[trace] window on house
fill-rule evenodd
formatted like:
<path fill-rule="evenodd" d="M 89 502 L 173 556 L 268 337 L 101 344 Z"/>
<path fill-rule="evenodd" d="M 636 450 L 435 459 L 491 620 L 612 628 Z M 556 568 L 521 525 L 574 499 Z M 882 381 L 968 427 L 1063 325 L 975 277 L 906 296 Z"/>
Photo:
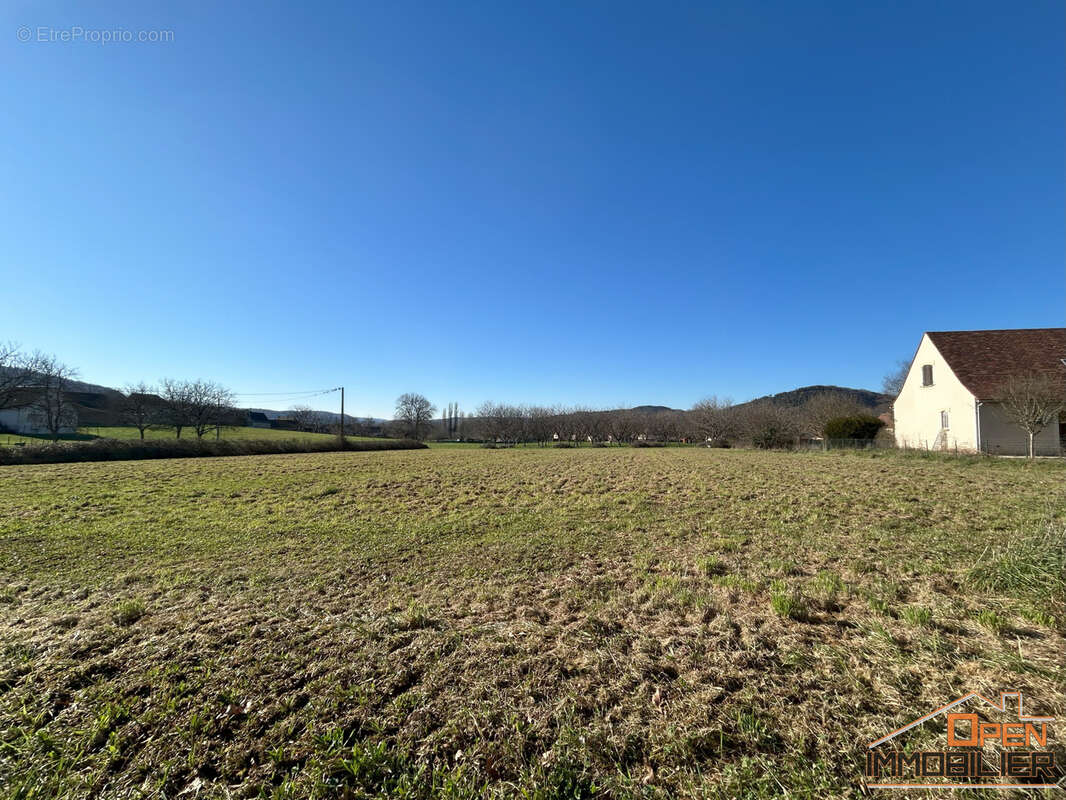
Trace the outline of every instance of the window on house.
<path fill-rule="evenodd" d="M 929 386 L 933 385 L 933 376 L 932 372 L 933 370 L 932 365 L 922 365 L 922 386 Z"/>
<path fill-rule="evenodd" d="M 947 411 L 943 411 L 940 413 L 941 423 L 941 429 L 949 429 L 949 416 Z"/>

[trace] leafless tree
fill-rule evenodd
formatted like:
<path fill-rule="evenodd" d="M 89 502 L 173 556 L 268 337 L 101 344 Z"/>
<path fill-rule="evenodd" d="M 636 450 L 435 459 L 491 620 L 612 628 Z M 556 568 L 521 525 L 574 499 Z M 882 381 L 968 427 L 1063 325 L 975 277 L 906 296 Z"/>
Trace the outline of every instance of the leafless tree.
<path fill-rule="evenodd" d="M 121 419 L 124 423 L 137 428 L 142 441 L 145 437 L 146 430 L 159 423 L 162 415 L 162 402 L 156 393 L 156 389 L 143 382 L 135 384 L 129 384 L 123 389 L 120 410 Z"/>
<path fill-rule="evenodd" d="M 729 442 L 738 432 L 737 427 L 737 414 L 729 398 L 720 399 L 716 396 L 711 396 L 696 403 L 691 410 L 690 414 L 694 427 L 703 438 L 713 444 L 723 444 Z"/>
<path fill-rule="evenodd" d="M 511 432 L 511 426 L 508 419 L 509 411 L 505 404 L 486 401 L 479 406 L 477 413 L 482 438 L 492 441 L 505 441 L 509 439 Z"/>
<path fill-rule="evenodd" d="M 233 396 L 229 390 L 219 384 L 210 381 L 199 380 L 187 383 L 189 403 L 189 425 L 200 440 L 212 428 L 218 429 L 226 422 L 232 406 Z"/>
<path fill-rule="evenodd" d="M 22 406 L 29 404 L 32 398 L 31 391 L 35 382 L 36 375 L 40 368 L 40 361 L 46 358 L 41 353 L 24 354 L 14 342 L 0 343 L 0 409 Z"/>
<path fill-rule="evenodd" d="M 77 370 L 58 361 L 55 357 L 36 354 L 35 359 L 33 390 L 37 395 L 31 411 L 32 418 L 47 429 L 51 435 L 53 442 L 57 441 L 62 429 L 76 425 L 77 419 L 75 410 L 69 394 L 70 383 L 77 375 Z"/>
<path fill-rule="evenodd" d="M 1040 432 L 1054 421 L 1066 408 L 1066 391 L 1061 380 L 1045 373 L 1030 373 L 1009 377 L 997 393 L 999 402 L 1003 412 L 1011 422 L 1022 430 L 1027 435 L 1027 454 L 1030 459 L 1035 457 L 1034 439 Z"/>
<path fill-rule="evenodd" d="M 897 398 L 909 373 L 910 361 L 899 360 L 895 369 L 884 376 L 882 384 L 882 392 Z"/>
<path fill-rule="evenodd" d="M 406 433 L 413 439 L 422 440 L 428 431 L 435 413 L 436 409 L 427 398 L 420 394 L 414 393 L 405 393 L 396 400 L 395 419 L 403 424 Z"/>
<path fill-rule="evenodd" d="M 831 391 L 825 391 L 814 395 L 800 408 L 799 421 L 809 434 L 825 438 L 825 427 L 830 420 L 842 417 L 865 415 L 871 414 L 870 409 L 844 394 Z"/>
<path fill-rule="evenodd" d="M 770 402 L 762 402 L 743 406 L 739 414 L 739 427 L 743 436 L 752 446 L 762 449 L 790 449 L 794 447 L 800 434 L 800 424 L 797 409 Z"/>
<path fill-rule="evenodd" d="M 329 417 L 321 411 L 318 411 L 307 405 L 298 405 L 290 407 L 288 416 L 293 419 L 302 430 L 314 432 L 326 432 L 331 427 Z"/>
<path fill-rule="evenodd" d="M 609 436 L 619 444 L 630 442 L 636 434 L 640 422 L 632 411 L 625 409 L 605 413 L 605 426 Z"/>
<path fill-rule="evenodd" d="M 672 441 L 678 441 L 683 438 L 693 435 L 688 429 L 692 427 L 690 415 L 683 412 L 667 411 L 648 415 L 644 427 L 643 433 L 648 437 L 654 440 L 667 442 Z"/>
<path fill-rule="evenodd" d="M 556 413 L 552 408 L 540 406 L 532 406 L 528 409 L 529 423 L 528 428 L 531 439 L 543 446 L 550 440 L 557 426 L 555 417 Z"/>
<path fill-rule="evenodd" d="M 164 417 L 166 424 L 174 428 L 176 432 L 176 438 L 181 438 L 182 430 L 191 424 L 191 392 L 189 382 L 165 378 L 160 381 L 160 393 L 165 405 L 164 410 Z"/>

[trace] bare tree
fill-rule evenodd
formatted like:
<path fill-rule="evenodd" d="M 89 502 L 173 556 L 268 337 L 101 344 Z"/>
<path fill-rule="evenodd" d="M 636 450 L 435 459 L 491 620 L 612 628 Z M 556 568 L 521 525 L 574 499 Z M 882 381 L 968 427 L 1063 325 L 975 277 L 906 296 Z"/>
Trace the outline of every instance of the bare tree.
<path fill-rule="evenodd" d="M 17 344 L 10 342 L 0 343 L 0 409 L 29 405 L 32 399 L 31 394 L 41 362 L 45 357 L 39 353 L 29 355 L 22 353 Z"/>
<path fill-rule="evenodd" d="M 62 429 L 75 426 L 77 421 L 76 413 L 69 393 L 70 383 L 77 375 L 77 370 L 58 361 L 55 357 L 36 354 L 33 384 L 33 388 L 37 396 L 31 411 L 32 418 L 48 430 L 53 442 L 57 441 Z"/>
<path fill-rule="evenodd" d="M 630 442 L 637 434 L 640 422 L 634 412 L 625 408 L 604 414 L 606 427 L 610 437 L 620 444 Z"/>
<path fill-rule="evenodd" d="M 183 428 L 189 426 L 191 418 L 191 397 L 190 386 L 188 382 L 165 378 L 161 382 L 161 396 L 165 404 L 164 417 L 166 424 L 175 428 L 176 438 L 180 439 Z"/>
<path fill-rule="evenodd" d="M 1047 373 L 1034 373 L 1009 377 L 997 393 L 1001 409 L 1010 421 L 1027 434 L 1027 454 L 1030 459 L 1035 457 L 1034 438 L 1045 428 L 1053 422 L 1066 407 L 1066 390 L 1061 382 Z"/>
<path fill-rule="evenodd" d="M 529 418 L 529 433 L 532 439 L 542 446 L 546 445 L 553 435 L 556 424 L 555 410 L 548 407 L 532 406 L 527 409 Z"/>
<path fill-rule="evenodd" d="M 825 438 L 825 431 L 827 423 L 831 420 L 843 417 L 866 415 L 871 413 L 870 408 L 864 406 L 845 394 L 831 391 L 823 391 L 812 396 L 801 408 L 799 415 L 799 420 L 808 433 Z"/>
<path fill-rule="evenodd" d="M 311 407 L 307 405 L 295 405 L 290 407 L 288 416 L 295 421 L 301 430 L 310 431 L 318 431 L 322 426 L 323 422 L 322 415 Z"/>
<path fill-rule="evenodd" d="M 148 385 L 143 382 L 136 384 L 127 384 L 122 393 L 123 397 L 120 408 L 120 414 L 123 422 L 138 429 L 142 441 L 145 437 L 145 431 L 161 421 L 162 404 L 161 399 L 157 396 L 155 388 Z"/>
<path fill-rule="evenodd" d="M 402 423 L 406 433 L 413 439 L 422 440 L 428 431 L 436 409 L 427 398 L 420 394 L 414 393 L 405 393 L 396 400 L 395 418 L 398 422 Z"/>
<path fill-rule="evenodd" d="M 737 416 L 730 398 L 720 399 L 716 396 L 711 396 L 696 403 L 691 410 L 691 416 L 694 426 L 700 435 L 713 444 L 723 444 L 729 442 L 737 433 Z"/>
<path fill-rule="evenodd" d="M 800 432 L 799 414 L 796 408 L 788 407 L 772 402 L 761 402 L 744 406 L 739 416 L 739 426 L 743 436 L 756 448 L 765 449 L 790 449 L 794 447 Z"/>
<path fill-rule="evenodd" d="M 693 427 L 692 416 L 683 412 L 667 411 L 648 415 L 643 433 L 654 440 L 669 442 L 679 440 L 692 434 L 688 430 Z"/>
<path fill-rule="evenodd" d="M 883 393 L 894 397 L 898 396 L 909 372 L 910 362 L 901 359 L 894 370 L 888 373 L 883 377 L 882 388 Z"/>
<path fill-rule="evenodd" d="M 189 424 L 199 440 L 212 428 L 218 428 L 226 422 L 232 406 L 233 395 L 229 390 L 219 384 L 210 381 L 199 380 L 187 383 L 189 403 Z"/>

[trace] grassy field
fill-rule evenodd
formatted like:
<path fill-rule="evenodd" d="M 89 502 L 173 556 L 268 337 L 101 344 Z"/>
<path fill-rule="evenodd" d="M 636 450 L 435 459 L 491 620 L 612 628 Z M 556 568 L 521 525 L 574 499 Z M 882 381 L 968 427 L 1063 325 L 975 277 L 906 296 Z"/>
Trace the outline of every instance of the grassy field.
<path fill-rule="evenodd" d="M 861 796 L 865 744 L 967 691 L 1023 690 L 1029 712 L 1066 718 L 1064 599 L 1066 469 L 1062 463 L 909 457 L 893 453 L 794 454 L 698 449 L 444 449 L 406 452 L 343 453 L 0 468 L 0 797 L 26 797 L 705 797 L 740 798 Z M 923 728 L 911 743 L 943 741 Z"/>
<path fill-rule="evenodd" d="M 333 434 L 317 433 L 248 427 L 223 427 L 221 431 L 221 438 L 230 439 L 271 440 L 321 440 L 333 438 Z M 60 437 L 64 440 L 84 440 L 98 438 L 133 439 L 139 438 L 139 431 L 135 428 L 127 426 L 90 426 L 79 428 L 77 434 Z M 0 444 L 35 443 L 51 440 L 48 436 L 9 434 L 0 434 Z M 175 439 L 174 429 L 155 429 L 146 431 L 145 439 Z M 195 439 L 195 432 L 191 429 L 184 429 L 182 435 L 182 439 Z M 359 440 L 370 438 L 366 437 L 347 436 L 348 439 Z M 214 438 L 216 433 L 212 430 L 206 438 Z"/>

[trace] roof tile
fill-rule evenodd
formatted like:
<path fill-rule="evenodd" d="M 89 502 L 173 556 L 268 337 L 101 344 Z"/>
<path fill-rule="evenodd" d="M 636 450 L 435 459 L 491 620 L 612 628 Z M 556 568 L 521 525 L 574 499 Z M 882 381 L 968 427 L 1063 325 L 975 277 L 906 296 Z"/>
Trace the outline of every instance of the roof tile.
<path fill-rule="evenodd" d="M 1032 373 L 1045 373 L 1059 381 L 1066 393 L 1066 366 L 1061 359 L 1066 359 L 1066 328 L 963 331 L 931 331 L 927 334 L 963 385 L 980 400 L 994 399 L 1006 379 L 1011 376 Z"/>

